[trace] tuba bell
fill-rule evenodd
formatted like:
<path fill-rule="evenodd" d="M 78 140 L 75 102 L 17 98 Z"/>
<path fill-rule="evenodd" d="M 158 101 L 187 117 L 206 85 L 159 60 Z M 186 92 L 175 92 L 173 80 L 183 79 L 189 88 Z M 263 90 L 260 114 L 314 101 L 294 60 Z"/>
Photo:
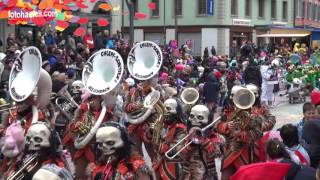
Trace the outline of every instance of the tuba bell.
<path fill-rule="evenodd" d="M 199 93 L 197 89 L 193 88 L 185 88 L 182 92 L 180 96 L 181 100 L 187 105 L 193 105 L 198 101 L 199 97 Z"/>
<path fill-rule="evenodd" d="M 254 92 L 248 88 L 246 87 L 236 85 L 236 86 L 233 87 L 231 91 L 231 97 L 234 104 L 238 109 L 242 109 L 243 110 L 251 108 L 254 105 L 256 96 Z"/>
<path fill-rule="evenodd" d="M 32 119 L 32 123 L 38 122 L 38 108 L 43 109 L 49 104 L 52 88 L 52 81 L 50 76 L 48 72 L 41 68 L 42 62 L 42 57 L 40 51 L 36 47 L 30 46 L 32 47 L 28 47 L 21 52 L 15 60 L 10 73 L 9 80 L 9 92 L 12 99 L 17 102 L 22 102 L 26 100 L 34 92 L 36 96 L 36 105 L 33 105 L 32 109 L 33 115 Z"/>
<path fill-rule="evenodd" d="M 101 125 L 106 114 L 107 106 L 112 106 L 115 102 L 114 100 L 118 92 L 118 86 L 121 81 L 124 70 L 124 64 L 120 54 L 113 50 L 109 49 L 102 49 L 92 55 L 86 63 L 82 72 L 82 81 L 86 89 L 90 94 L 102 96 L 103 99 L 101 112 L 98 118 L 93 125 L 91 122 L 92 121 L 89 117 L 84 121 L 91 121 L 89 122 L 85 122 L 78 128 L 87 131 L 79 133 L 74 142 L 75 149 L 81 149 L 85 147 L 91 140 L 95 135 L 98 129 Z M 82 127 L 88 125 L 92 127 Z"/>

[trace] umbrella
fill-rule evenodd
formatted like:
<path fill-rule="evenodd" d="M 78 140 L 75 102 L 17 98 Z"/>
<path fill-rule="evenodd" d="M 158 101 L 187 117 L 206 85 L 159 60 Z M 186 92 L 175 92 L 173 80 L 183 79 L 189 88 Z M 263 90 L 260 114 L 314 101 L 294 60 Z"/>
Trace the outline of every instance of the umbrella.
<path fill-rule="evenodd" d="M 235 174 L 230 177 L 230 180 L 283 180 L 284 178 L 287 174 L 289 170 L 291 165 L 286 163 L 270 162 L 264 162 L 262 163 L 256 163 L 248 165 L 242 166 L 241 166 Z"/>

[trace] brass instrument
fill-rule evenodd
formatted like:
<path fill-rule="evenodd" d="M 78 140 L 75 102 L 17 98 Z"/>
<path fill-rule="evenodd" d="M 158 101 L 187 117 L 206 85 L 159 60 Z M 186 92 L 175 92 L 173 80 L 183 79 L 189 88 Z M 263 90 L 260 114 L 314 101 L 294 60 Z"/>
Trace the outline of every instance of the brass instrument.
<path fill-rule="evenodd" d="M 156 112 L 156 117 L 154 121 L 150 123 L 150 127 L 153 131 L 152 132 L 152 143 L 155 144 L 159 144 L 160 142 L 160 137 L 162 129 L 164 124 L 164 120 L 165 108 L 163 104 L 160 99 L 160 95 L 161 96 L 159 91 L 152 89 L 152 92 L 148 94 L 149 95 L 145 98 L 144 105 L 145 108 L 153 107 L 157 113 Z"/>
<path fill-rule="evenodd" d="M 253 91 L 248 88 L 240 86 L 234 86 L 232 89 L 231 94 L 233 102 L 236 107 L 236 109 L 232 117 L 235 118 L 241 110 L 249 109 L 250 108 L 254 105 L 255 99 L 255 95 Z M 167 158 L 171 160 L 175 158 L 177 156 L 185 149 L 194 142 L 191 141 L 191 140 L 186 143 L 185 144 L 182 148 L 178 150 L 175 154 L 171 155 L 175 148 L 180 145 L 192 135 L 188 134 L 172 147 L 165 153 L 166 158 Z M 221 116 L 217 118 L 205 127 L 200 130 L 202 134 L 208 129 L 215 125 L 221 118 Z"/>
<path fill-rule="evenodd" d="M 0 106 L 0 112 L 9 111 L 12 109 L 15 109 L 16 108 L 16 104 L 14 101 L 13 103 L 9 103 L 1 105 Z"/>
<path fill-rule="evenodd" d="M 69 121 L 72 121 L 73 119 L 73 114 L 74 112 L 78 107 L 67 98 L 62 96 L 60 96 L 56 98 L 55 103 L 58 108 L 59 108 L 60 112 L 64 112 L 63 113 Z"/>
<path fill-rule="evenodd" d="M 38 155 L 36 154 L 34 154 L 26 160 L 26 163 L 24 163 L 23 167 L 22 167 L 17 171 L 13 172 L 7 179 L 8 180 L 22 180 L 25 176 L 26 173 L 29 173 L 35 170 L 35 169 L 39 164 L 38 159 Z"/>

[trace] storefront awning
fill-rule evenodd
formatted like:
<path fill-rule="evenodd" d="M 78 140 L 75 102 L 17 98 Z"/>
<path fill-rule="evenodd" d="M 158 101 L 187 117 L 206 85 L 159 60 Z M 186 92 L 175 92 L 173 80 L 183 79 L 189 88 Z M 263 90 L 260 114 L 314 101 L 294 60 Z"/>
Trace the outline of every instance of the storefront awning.
<path fill-rule="evenodd" d="M 266 34 L 261 34 L 256 36 L 259 37 L 302 37 L 309 36 L 311 33 L 311 31 L 303 29 L 285 28 L 273 28 Z"/>
<path fill-rule="evenodd" d="M 262 35 L 257 35 L 257 37 L 305 37 L 311 34 L 260 34 Z"/>

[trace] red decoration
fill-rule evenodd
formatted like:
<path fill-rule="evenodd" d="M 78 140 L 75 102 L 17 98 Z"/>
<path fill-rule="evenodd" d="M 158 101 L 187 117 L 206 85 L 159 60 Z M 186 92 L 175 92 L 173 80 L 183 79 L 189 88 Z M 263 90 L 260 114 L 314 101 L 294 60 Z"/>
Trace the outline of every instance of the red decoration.
<path fill-rule="evenodd" d="M 140 19 L 145 19 L 147 15 L 144 13 L 136 12 L 135 14 L 135 18 L 139 19 L 142 20 Z"/>
<path fill-rule="evenodd" d="M 43 26 L 46 22 L 46 20 L 42 17 L 34 17 L 32 20 L 32 22 L 38 26 Z"/>
<path fill-rule="evenodd" d="M 107 26 L 109 23 L 107 19 L 101 18 L 97 20 L 98 27 L 99 26 Z"/>
<path fill-rule="evenodd" d="M 85 18 L 80 18 L 78 21 L 79 24 L 87 24 L 89 20 L 87 17 L 83 17 Z"/>
<path fill-rule="evenodd" d="M 76 6 L 77 6 L 82 9 L 88 8 L 89 7 L 81 2 L 76 2 Z"/>
<path fill-rule="evenodd" d="M 58 26 L 64 29 L 68 27 L 69 27 L 69 23 L 65 21 L 59 20 L 56 21 L 57 25 Z"/>
<path fill-rule="evenodd" d="M 310 96 L 311 98 L 311 100 L 312 104 L 317 105 L 319 105 L 320 103 L 320 91 L 318 90 L 313 90 Z"/>
<path fill-rule="evenodd" d="M 83 36 L 84 35 L 86 30 L 84 30 L 86 29 L 82 27 L 78 27 L 74 32 L 74 35 L 77 36 Z"/>
<path fill-rule="evenodd" d="M 7 7 L 12 7 L 16 6 L 17 2 L 17 0 L 8 0 Z"/>
<path fill-rule="evenodd" d="M 90 0 L 90 3 L 95 3 L 97 1 L 95 0 Z"/>
<path fill-rule="evenodd" d="M 105 10 L 106 11 L 110 11 L 112 8 L 112 6 L 106 3 L 102 3 L 104 4 L 100 4 L 99 7 L 101 9 Z"/>
<path fill-rule="evenodd" d="M 148 5 L 149 9 L 151 10 L 155 10 L 156 8 L 156 4 L 154 2 L 150 2 Z"/>

